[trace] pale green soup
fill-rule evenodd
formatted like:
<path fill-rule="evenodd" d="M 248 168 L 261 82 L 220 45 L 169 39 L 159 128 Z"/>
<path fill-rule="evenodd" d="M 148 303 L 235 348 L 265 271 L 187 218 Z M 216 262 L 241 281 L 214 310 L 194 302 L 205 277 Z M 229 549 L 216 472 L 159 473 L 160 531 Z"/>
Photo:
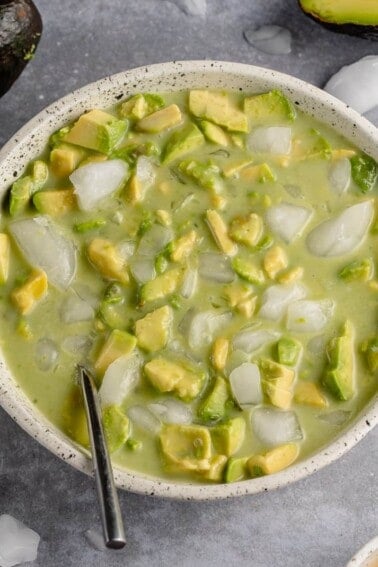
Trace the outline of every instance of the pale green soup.
<path fill-rule="evenodd" d="M 76 364 L 85 363 L 97 380 L 103 410 L 103 422 L 115 464 L 150 475 L 202 482 L 230 482 L 277 472 L 318 450 L 351 421 L 376 390 L 378 361 L 377 312 L 377 164 L 329 128 L 302 113 L 278 91 L 252 95 L 197 90 L 163 95 L 139 94 L 108 110 L 93 109 L 51 137 L 49 147 L 12 186 L 0 220 L 0 306 L 2 350 L 15 378 L 38 409 L 79 444 L 88 447 L 85 415 L 75 373 Z"/>

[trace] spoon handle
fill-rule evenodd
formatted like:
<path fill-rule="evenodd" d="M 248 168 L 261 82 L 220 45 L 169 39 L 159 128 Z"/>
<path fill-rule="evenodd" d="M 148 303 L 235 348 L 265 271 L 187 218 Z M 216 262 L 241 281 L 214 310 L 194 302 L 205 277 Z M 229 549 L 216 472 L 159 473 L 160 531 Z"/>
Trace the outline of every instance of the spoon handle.
<path fill-rule="evenodd" d="M 112 469 L 107 446 L 102 425 L 100 408 L 97 391 L 93 378 L 85 367 L 78 365 L 80 384 L 82 389 L 85 405 L 92 455 L 94 472 L 95 476 L 105 543 L 108 548 L 119 549 L 123 548 L 126 543 L 121 513 L 113 476 Z"/>

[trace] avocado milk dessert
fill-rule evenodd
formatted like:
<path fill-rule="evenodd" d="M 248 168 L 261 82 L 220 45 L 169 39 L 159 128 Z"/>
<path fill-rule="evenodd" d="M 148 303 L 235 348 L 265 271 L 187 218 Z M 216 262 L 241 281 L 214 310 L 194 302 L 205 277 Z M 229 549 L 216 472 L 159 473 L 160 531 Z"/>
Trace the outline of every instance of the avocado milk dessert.
<path fill-rule="evenodd" d="M 186 482 L 233 482 L 275 473 L 308 456 L 333 439 L 357 414 L 377 389 L 378 353 L 377 311 L 378 283 L 377 163 L 329 128 L 305 115 L 279 91 L 251 94 L 198 90 L 171 94 L 136 94 L 109 109 L 92 108 L 53 134 L 46 149 L 9 188 L 0 219 L 0 335 L 2 351 L 13 375 L 37 408 L 84 449 L 88 447 L 85 413 L 76 378 L 76 364 L 85 364 L 93 373 L 99 389 L 105 429 L 114 464 L 140 473 Z"/>

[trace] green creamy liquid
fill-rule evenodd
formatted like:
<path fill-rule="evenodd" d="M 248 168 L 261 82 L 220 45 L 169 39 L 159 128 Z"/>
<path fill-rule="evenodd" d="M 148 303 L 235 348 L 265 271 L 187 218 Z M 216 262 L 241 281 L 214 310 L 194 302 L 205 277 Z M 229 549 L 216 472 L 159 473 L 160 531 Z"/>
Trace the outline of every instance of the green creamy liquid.
<path fill-rule="evenodd" d="M 352 261 L 368 257 L 377 262 L 377 235 L 369 234 L 354 252 L 332 258 L 315 257 L 307 250 L 306 237 L 315 226 L 359 201 L 376 198 L 376 190 L 363 196 L 353 181 L 343 194 L 337 196 L 330 188 L 329 171 L 332 160 L 322 156 L 291 160 L 283 165 L 276 156 L 253 154 L 232 144 L 224 148 L 208 142 L 166 165 L 159 163 L 159 158 L 151 158 L 156 165 L 156 178 L 140 203 L 132 204 L 126 199 L 127 187 L 116 192 L 97 210 L 85 212 L 75 208 L 72 212 L 51 219 L 77 247 L 77 270 L 69 290 L 62 291 L 49 284 L 47 295 L 28 314 L 21 316 L 10 298 L 11 293 L 30 272 L 30 267 L 12 239 L 10 269 L 7 282 L 0 287 L 1 349 L 16 380 L 38 409 L 59 428 L 74 437 L 76 406 L 72 401 L 72 393 L 75 389 L 75 365 L 83 362 L 91 367 L 111 329 L 98 313 L 98 306 L 109 283 L 88 261 L 86 249 L 94 237 L 106 238 L 115 244 L 127 240 L 139 243 L 138 228 L 147 218 L 158 225 L 157 209 L 171 213 L 173 240 L 195 229 L 198 243 L 182 265 L 196 265 L 196 258 L 203 252 L 220 252 L 205 220 L 206 209 L 216 209 L 211 192 L 183 173 L 178 173 L 178 164 L 188 158 L 202 162 L 210 160 L 222 170 L 227 163 L 251 157 L 253 164 L 267 163 L 276 176 L 276 182 L 243 181 L 238 174 L 224 180 L 222 193 L 227 206 L 217 211 L 228 227 L 235 217 L 243 217 L 252 212 L 264 219 L 268 208 L 283 201 L 312 209 L 313 214 L 302 235 L 287 244 L 271 232 L 264 221 L 264 235 L 270 235 L 287 254 L 289 268 L 302 267 L 305 272 L 301 281 L 308 290 L 307 299 L 332 299 L 335 303 L 334 315 L 321 332 L 295 333 L 285 329 L 285 318 L 279 322 L 259 318 L 259 308 L 263 291 L 279 282 L 266 277 L 262 285 L 247 284 L 258 298 L 255 314 L 249 319 L 231 308 L 224 296 L 225 284 L 199 278 L 196 291 L 190 299 L 182 298 L 179 288 L 174 294 L 173 320 L 168 343 L 161 353 L 142 353 L 146 362 L 161 355 L 176 360 L 177 342 L 207 373 L 206 384 L 199 397 L 191 402 L 195 423 L 202 423 L 195 413 L 218 373 L 211 367 L 210 356 L 212 344 L 217 335 L 231 339 L 241 329 L 258 322 L 261 329 L 275 330 L 298 341 L 303 346 L 303 353 L 296 371 L 296 381 L 315 382 L 329 403 L 325 409 L 292 402 L 290 409 L 296 413 L 303 433 L 303 440 L 299 441 L 300 458 L 307 457 L 333 439 L 346 424 L 331 423 L 318 417 L 342 409 L 350 421 L 376 392 L 377 381 L 359 350 L 359 344 L 377 334 L 377 292 L 365 281 L 346 282 L 338 278 L 339 271 Z M 356 394 L 348 401 L 338 401 L 320 385 L 326 364 L 326 354 L 324 348 L 316 355 L 305 347 L 314 336 L 324 335 L 324 343 L 339 335 L 346 320 L 351 321 L 355 330 Z M 204 482 L 200 475 L 167 471 L 157 436 L 142 430 L 131 422 L 131 438 L 142 443 L 135 451 L 124 445 L 111 456 L 118 466 L 155 476 Z M 212 337 L 211 344 L 191 352 L 180 323 L 189 310 L 197 313 L 209 310 L 232 313 L 232 319 Z M 130 283 L 122 287 L 123 303 L 114 306 L 118 319 L 116 326 L 133 334 L 135 322 L 158 307 L 171 304 L 172 295 L 138 306 L 138 285 L 131 276 Z M 313 145 L 315 128 L 333 149 L 354 149 L 347 141 L 325 126 L 297 110 L 296 120 L 287 124 L 292 130 L 292 139 L 305 147 Z M 96 319 L 69 324 L 62 322 L 62 305 L 74 289 L 84 299 L 89 291 L 97 303 Z M 244 416 L 247 423 L 245 439 L 234 457 L 262 454 L 271 448 L 262 444 L 252 430 L 250 423 L 250 409 L 242 411 L 230 403 L 226 417 Z M 120 404 L 125 414 L 130 406 L 147 404 L 174 395 L 159 393 L 142 372 L 137 387 Z M 164 148 L 174 129 L 180 129 L 182 125 L 155 134 L 139 132 L 132 125 L 121 144 L 154 142 L 159 149 Z M 58 358 L 49 371 L 40 370 L 36 363 L 36 344 L 42 338 L 50 338 L 58 347 Z M 188 111 L 187 93 L 164 94 L 165 105 L 176 103 L 182 110 L 185 124 L 193 120 Z M 238 243 L 238 256 L 251 259 L 261 269 L 266 250 L 257 250 Z M 73 336 L 88 337 L 89 344 L 75 353 L 64 348 L 65 340 Z M 274 359 L 275 344 L 271 343 L 245 358 L 256 363 L 262 358 Z M 51 171 L 44 189 L 65 188 L 72 186 L 67 178 L 57 178 Z M 73 230 L 74 225 L 99 218 L 106 223 L 82 234 Z M 8 233 L 7 225 L 13 221 L 5 211 L 0 222 L 0 231 Z M 32 336 L 27 338 L 20 331 L 20 320 L 26 321 Z M 31 206 L 17 218 L 30 218 L 39 214 Z M 242 108 L 243 95 L 229 93 L 232 102 Z M 168 270 L 180 265 L 170 261 L 168 256 Z M 117 117 L 117 107 L 106 110 Z M 274 408 L 265 396 L 264 406 Z M 237 134 L 244 143 L 248 134 Z M 301 189 L 298 194 L 289 189 L 293 187 Z M 92 151 L 86 149 L 86 157 L 93 155 Z M 48 161 L 48 150 L 41 158 Z M 242 281 L 235 273 L 235 282 Z M 225 379 L 229 375 L 226 364 Z M 115 215 L 120 212 L 121 221 Z"/>

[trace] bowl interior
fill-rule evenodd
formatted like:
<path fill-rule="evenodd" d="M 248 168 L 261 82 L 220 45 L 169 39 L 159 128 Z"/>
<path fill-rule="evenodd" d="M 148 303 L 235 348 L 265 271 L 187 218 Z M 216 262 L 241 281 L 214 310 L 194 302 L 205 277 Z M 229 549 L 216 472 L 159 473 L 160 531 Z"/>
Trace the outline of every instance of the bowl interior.
<path fill-rule="evenodd" d="M 300 109 L 330 126 L 363 150 L 378 160 L 378 133 L 375 127 L 355 112 L 317 88 L 292 77 L 273 71 L 242 64 L 205 61 L 188 61 L 154 65 L 129 71 L 108 77 L 72 93 L 48 107 L 18 131 L 0 152 L 0 200 L 15 178 L 19 176 L 30 161 L 43 150 L 51 133 L 90 108 L 97 107 L 105 108 L 136 92 L 163 92 L 197 88 L 223 89 L 258 93 L 277 88 L 282 90 Z M 119 487 L 139 493 L 187 499 L 213 499 L 260 492 L 276 488 L 308 475 L 339 457 L 365 435 L 377 420 L 378 401 L 376 396 L 365 408 L 351 425 L 334 441 L 315 455 L 278 474 L 243 482 L 225 485 L 182 484 L 176 481 L 168 482 L 119 469 L 115 469 L 115 480 Z M 87 474 L 91 471 L 90 461 L 80 449 L 36 410 L 12 377 L 3 358 L 0 356 L 0 403 L 16 422 L 47 448 L 61 458 Z"/>

